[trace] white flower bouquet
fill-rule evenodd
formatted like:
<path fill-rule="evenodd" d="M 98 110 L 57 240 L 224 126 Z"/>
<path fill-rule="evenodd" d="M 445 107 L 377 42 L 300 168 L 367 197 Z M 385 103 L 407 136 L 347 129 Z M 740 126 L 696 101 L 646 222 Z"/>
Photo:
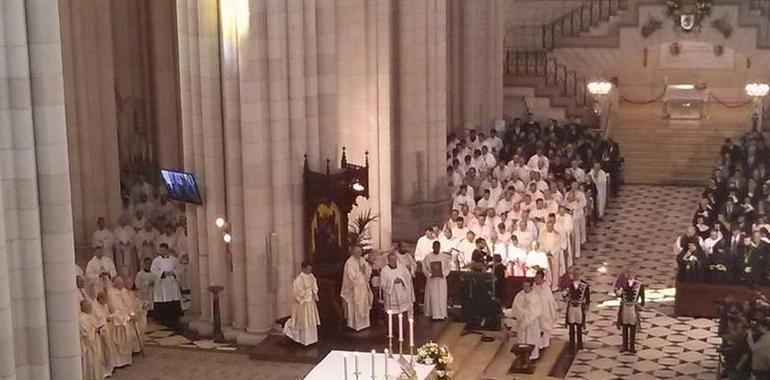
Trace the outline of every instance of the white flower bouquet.
<path fill-rule="evenodd" d="M 438 380 L 446 380 L 451 378 L 452 373 L 448 370 L 448 366 L 452 363 L 453 358 L 447 346 L 437 344 L 437 343 L 430 342 L 425 344 L 417 349 L 416 359 L 417 363 L 436 366 L 436 375 Z"/>

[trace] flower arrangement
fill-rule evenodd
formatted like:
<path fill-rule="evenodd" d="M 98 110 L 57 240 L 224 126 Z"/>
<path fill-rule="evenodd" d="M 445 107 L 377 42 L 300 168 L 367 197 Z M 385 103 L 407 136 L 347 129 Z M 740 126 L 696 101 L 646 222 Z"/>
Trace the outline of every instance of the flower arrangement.
<path fill-rule="evenodd" d="M 451 379 L 452 372 L 448 370 L 448 366 L 452 363 L 453 358 L 447 346 L 436 344 L 438 343 L 429 342 L 418 348 L 417 351 L 416 361 L 421 364 L 432 365 L 436 365 L 436 375 L 438 380 L 446 380 Z"/>

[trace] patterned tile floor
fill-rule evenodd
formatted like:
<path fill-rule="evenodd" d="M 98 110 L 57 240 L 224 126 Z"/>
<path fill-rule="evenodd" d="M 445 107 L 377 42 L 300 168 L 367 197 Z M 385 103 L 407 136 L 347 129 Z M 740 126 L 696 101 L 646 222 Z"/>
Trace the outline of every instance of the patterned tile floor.
<path fill-rule="evenodd" d="M 230 352 L 238 350 L 236 345 L 216 343 L 211 339 L 196 339 L 191 336 L 180 335 L 148 319 L 145 345 L 153 345 L 169 347 L 177 347 L 197 349 L 223 351 Z"/>
<path fill-rule="evenodd" d="M 699 197 L 700 188 L 665 186 L 629 186 L 622 189 L 619 197 L 613 200 L 604 218 L 590 233 L 581 258 L 575 264 L 582 267 L 592 290 L 592 304 L 584 350 L 579 353 L 568 374 L 568 379 L 588 379 L 593 380 L 616 379 L 632 380 L 651 379 L 715 379 L 717 363 L 716 348 L 721 340 L 713 333 L 716 329 L 713 321 L 708 319 L 678 318 L 672 316 L 675 278 L 675 264 L 672 246 L 677 234 L 687 226 Z M 621 354 L 619 350 L 622 338 L 615 326 L 617 301 L 611 293 L 615 276 L 627 265 L 633 265 L 646 285 L 647 305 L 642 313 L 643 319 L 641 332 L 637 334 L 637 355 Z M 567 334 L 563 325 L 557 328 L 554 335 L 567 339 Z"/>

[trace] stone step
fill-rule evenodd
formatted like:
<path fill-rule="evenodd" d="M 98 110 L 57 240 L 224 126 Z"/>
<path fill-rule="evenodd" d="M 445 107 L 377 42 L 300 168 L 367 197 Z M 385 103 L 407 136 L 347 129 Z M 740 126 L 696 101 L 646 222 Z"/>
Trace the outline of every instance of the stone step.
<path fill-rule="evenodd" d="M 507 334 L 499 333 L 494 334 L 485 334 L 485 336 L 489 336 L 494 338 L 494 340 L 490 342 L 486 342 L 480 341 L 474 349 L 472 354 L 456 374 L 454 378 L 459 379 L 477 379 L 481 378 L 485 370 L 495 356 L 500 346 L 508 340 Z"/>
<path fill-rule="evenodd" d="M 448 346 L 453 357 L 454 361 L 450 364 L 449 369 L 455 372 L 462 368 L 469 361 L 481 340 L 482 335 L 474 333 L 465 333 L 465 335 L 461 335 L 456 339 L 452 345 Z"/>
<path fill-rule="evenodd" d="M 464 329 L 464 323 L 451 323 L 442 333 L 439 337 L 436 343 L 450 347 L 459 338 L 462 333 Z"/>

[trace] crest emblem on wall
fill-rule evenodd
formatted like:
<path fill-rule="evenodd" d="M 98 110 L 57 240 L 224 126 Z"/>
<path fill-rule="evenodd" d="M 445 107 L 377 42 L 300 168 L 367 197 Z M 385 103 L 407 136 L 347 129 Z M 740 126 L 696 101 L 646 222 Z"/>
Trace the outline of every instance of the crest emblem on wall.
<path fill-rule="evenodd" d="M 687 31 L 691 31 L 694 27 L 696 23 L 696 18 L 695 14 L 681 14 L 680 17 L 680 26 L 683 30 Z"/>

